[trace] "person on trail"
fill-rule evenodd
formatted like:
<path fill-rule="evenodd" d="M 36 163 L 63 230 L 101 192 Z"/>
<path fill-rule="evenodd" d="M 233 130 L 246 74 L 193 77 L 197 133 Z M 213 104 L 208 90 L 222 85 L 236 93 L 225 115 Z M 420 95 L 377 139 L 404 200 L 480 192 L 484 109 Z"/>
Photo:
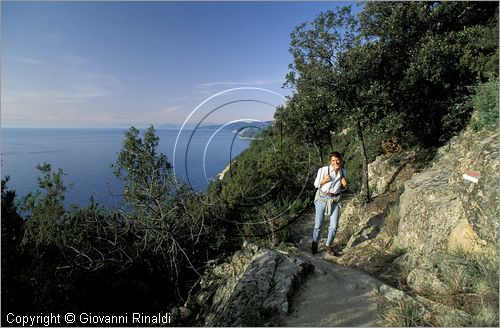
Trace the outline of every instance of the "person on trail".
<path fill-rule="evenodd" d="M 325 250 L 330 254 L 338 256 L 331 246 L 336 233 L 340 214 L 339 200 L 341 191 L 347 190 L 347 181 L 345 169 L 342 166 L 342 155 L 338 152 L 333 152 L 330 157 L 330 165 L 322 167 L 318 170 L 314 185 L 317 189 L 314 202 L 315 206 L 315 221 L 313 231 L 313 237 L 311 249 L 313 254 L 318 253 L 318 244 L 325 215 L 330 216 L 330 224 L 328 230 L 328 236 L 325 245 Z"/>

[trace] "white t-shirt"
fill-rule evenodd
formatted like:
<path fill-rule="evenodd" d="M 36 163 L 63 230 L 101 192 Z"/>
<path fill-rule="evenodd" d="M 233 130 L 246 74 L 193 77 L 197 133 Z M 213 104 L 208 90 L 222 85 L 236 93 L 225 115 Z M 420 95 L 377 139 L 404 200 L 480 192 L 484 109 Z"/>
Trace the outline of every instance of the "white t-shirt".
<path fill-rule="evenodd" d="M 318 169 L 316 178 L 313 185 L 317 188 L 320 188 L 320 182 L 326 175 L 330 174 L 331 178 L 331 181 L 324 184 L 321 188 L 321 192 L 326 193 L 340 193 L 341 189 L 341 180 L 342 176 L 347 178 L 346 174 L 346 170 L 342 167 L 336 174 L 331 166 L 325 166 Z"/>

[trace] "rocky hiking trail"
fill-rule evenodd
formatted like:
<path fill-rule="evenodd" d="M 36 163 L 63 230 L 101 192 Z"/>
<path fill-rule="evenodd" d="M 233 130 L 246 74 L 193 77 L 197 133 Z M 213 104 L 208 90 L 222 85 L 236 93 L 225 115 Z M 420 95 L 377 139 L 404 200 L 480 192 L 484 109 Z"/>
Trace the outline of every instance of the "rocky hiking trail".
<path fill-rule="evenodd" d="M 226 262 L 213 267 L 200 283 L 201 289 L 185 306 L 198 313 L 196 320 L 197 325 L 208 326 L 380 326 L 380 320 L 387 304 L 411 299 L 405 292 L 393 287 L 395 282 L 385 277 L 388 265 L 394 258 L 387 247 L 390 240 L 382 230 L 383 221 L 388 205 L 398 197 L 398 192 L 389 191 L 379 195 L 368 205 L 358 209 L 353 203 L 353 195 L 344 195 L 339 226 L 333 247 L 341 255 L 337 257 L 324 252 L 324 242 L 330 217 L 325 218 L 318 254 L 312 255 L 310 250 L 314 217 L 314 209 L 305 213 L 290 226 L 292 244 L 283 248 L 271 249 L 247 243 Z M 392 286 L 384 282 L 391 281 Z"/>
<path fill-rule="evenodd" d="M 326 253 L 323 248 L 324 238 L 320 241 L 319 253 L 313 256 L 310 251 L 312 226 L 314 222 L 314 212 L 308 212 L 295 223 L 292 231 L 298 247 L 301 251 L 301 257 L 314 266 L 314 272 L 308 276 L 293 298 L 290 314 L 283 318 L 284 325 L 289 326 L 375 326 L 379 317 L 379 303 L 382 295 L 393 289 L 379 280 L 362 271 L 336 263 L 337 259 L 341 258 L 342 254 L 338 257 Z M 327 216 L 323 228 L 322 235 L 325 235 L 329 221 Z M 338 251 L 343 251 L 334 242 L 334 248 Z"/>
<path fill-rule="evenodd" d="M 380 326 L 386 303 L 412 299 L 405 292 L 396 288 L 400 283 L 393 276 L 391 263 L 400 255 L 390 250 L 392 238 L 387 232 L 388 208 L 398 200 L 402 191 L 402 186 L 421 166 L 420 162 L 409 164 L 403 161 L 386 179 L 370 203 L 360 207 L 353 204 L 354 194 L 343 194 L 341 202 L 341 213 L 337 233 L 332 246 L 340 255 L 336 257 L 325 252 L 324 247 L 330 217 L 325 217 L 319 248 L 319 253 L 315 255 L 311 254 L 312 230 L 315 212 L 313 208 L 296 221 L 291 228 L 292 237 L 301 253 L 300 257 L 314 265 L 315 270 L 300 288 L 293 299 L 290 314 L 285 320 L 287 326 Z"/>
<path fill-rule="evenodd" d="M 325 261 L 320 258 L 314 257 L 308 261 L 315 266 L 314 272 L 299 290 L 292 303 L 292 313 L 283 320 L 286 326 L 375 326 L 377 318 L 377 296 L 381 282 L 360 271 Z"/>

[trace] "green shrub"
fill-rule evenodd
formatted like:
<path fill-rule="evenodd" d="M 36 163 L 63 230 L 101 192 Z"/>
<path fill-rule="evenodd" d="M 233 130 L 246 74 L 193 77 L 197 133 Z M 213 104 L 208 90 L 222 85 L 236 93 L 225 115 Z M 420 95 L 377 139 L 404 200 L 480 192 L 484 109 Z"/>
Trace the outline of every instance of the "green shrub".
<path fill-rule="evenodd" d="M 472 102 L 474 109 L 471 120 L 471 126 L 475 132 L 485 128 L 494 126 L 498 124 L 499 112 L 499 105 L 498 80 L 492 80 L 478 85 L 476 93 L 472 98 Z"/>

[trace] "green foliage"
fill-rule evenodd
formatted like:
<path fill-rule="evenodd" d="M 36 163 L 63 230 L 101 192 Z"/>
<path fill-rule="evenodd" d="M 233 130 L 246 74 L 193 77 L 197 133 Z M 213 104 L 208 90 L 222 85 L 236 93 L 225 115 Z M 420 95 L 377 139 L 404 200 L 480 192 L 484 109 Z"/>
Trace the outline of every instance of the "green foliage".
<path fill-rule="evenodd" d="M 494 126 L 498 124 L 499 110 L 498 79 L 479 84 L 476 93 L 472 98 L 472 103 L 474 108 L 474 112 L 471 119 L 471 126 L 475 131 Z"/>
<path fill-rule="evenodd" d="M 481 80 L 498 78 L 498 19 L 496 19 L 496 23 L 485 26 L 473 26 L 465 28 L 464 30 L 459 32 L 460 37 L 468 41 L 463 43 L 463 53 L 460 64 L 476 73 Z"/>
<path fill-rule="evenodd" d="M 329 145 L 329 137 L 333 128 L 332 121 L 332 114 L 328 107 L 329 100 L 327 95 L 311 93 L 300 97 L 296 94 L 290 98 L 287 104 L 286 110 L 282 107 L 278 108 L 275 114 L 275 118 L 280 126 L 281 131 L 298 142 L 306 142 L 314 145 L 319 150 L 321 159 L 324 155 L 322 151 L 323 146 Z"/>
<path fill-rule="evenodd" d="M 14 201 L 16 197 L 15 191 L 7 189 L 7 184 L 11 177 L 8 176 L 1 181 L 1 209 L 2 217 L 1 215 L 2 229 L 2 249 L 6 251 L 5 255 L 8 256 L 19 252 L 20 241 L 22 238 L 23 221 L 21 216 L 19 215 L 17 207 Z M 6 258 L 4 255 L 1 260 Z"/>
<path fill-rule="evenodd" d="M 21 245 L 21 241 L 23 237 L 23 220 L 18 211 L 17 205 L 15 203 L 16 195 L 15 191 L 7 189 L 7 184 L 10 178 L 7 176 L 1 183 L 1 248 L 2 252 L 1 261 L 1 269 L 2 291 L 1 296 L 2 306 L 2 310 L 6 313 L 10 312 L 15 313 L 22 313 L 22 311 L 31 311 L 32 308 L 26 298 L 30 299 L 32 296 L 32 291 L 26 277 L 27 273 L 24 266 L 29 260 L 23 252 Z M 2 325 L 8 325 L 3 317 L 2 318 Z"/>
<path fill-rule="evenodd" d="M 313 144 L 319 150 L 321 161 L 323 161 L 323 145 L 328 145 L 330 134 L 342 128 L 341 107 L 334 95 L 332 88 L 338 84 L 337 72 L 339 63 L 346 60 L 348 50 L 355 46 L 358 41 L 356 37 L 357 21 L 352 15 L 350 5 L 321 13 L 312 22 L 300 24 L 291 32 L 290 52 L 295 60 L 289 65 L 290 71 L 287 75 L 285 84 L 295 88 L 297 92 L 290 98 L 286 111 L 278 111 L 276 117 L 280 122 L 284 122 L 288 130 L 299 141 L 305 141 Z"/>
<path fill-rule="evenodd" d="M 167 206 L 171 198 L 174 188 L 173 184 L 174 180 L 171 170 L 171 166 L 164 154 L 157 154 L 157 150 L 159 139 L 156 135 L 154 127 L 150 126 L 144 133 L 143 139 L 140 137 L 138 129 L 131 127 L 125 134 L 125 138 L 122 148 L 114 165 L 112 165 L 115 175 L 124 182 L 124 199 L 126 203 L 132 205 L 137 215 L 142 218 L 146 218 L 152 216 L 160 219 L 164 217 L 169 209 Z"/>
<path fill-rule="evenodd" d="M 285 84 L 291 86 L 296 87 L 298 91 L 308 93 L 323 89 L 329 91 L 333 70 L 338 62 L 343 59 L 347 50 L 351 48 L 356 42 L 356 37 L 357 21 L 351 14 L 351 6 L 345 6 L 340 8 L 338 6 L 335 11 L 329 10 L 319 14 L 311 23 L 303 23 L 297 26 L 291 33 L 290 51 L 295 61 L 289 65 L 291 71 L 287 74 Z M 330 68 L 325 70 L 325 67 Z"/>
<path fill-rule="evenodd" d="M 474 84 L 478 75 L 487 76 L 498 70 L 490 63 L 497 63 L 498 47 L 497 7 L 491 3 L 467 2 L 414 2 L 410 3 L 396 2 L 373 2 L 367 3 L 360 17 L 362 34 L 371 42 L 378 45 L 382 50 L 379 60 L 380 65 L 379 74 L 376 80 L 384 80 L 391 104 L 404 114 L 400 131 L 412 132 L 406 136 L 400 135 L 405 143 L 408 138 L 425 145 L 436 145 L 436 141 L 444 142 L 466 126 L 470 113 L 470 108 L 464 100 L 470 93 L 470 86 Z"/>
<path fill-rule="evenodd" d="M 221 197 L 229 208 L 242 208 L 252 206 L 258 206 L 270 200 L 278 201 L 297 196 L 307 186 L 307 172 L 303 170 L 310 165 L 311 155 L 307 145 L 297 144 L 287 136 L 275 135 L 271 136 L 264 136 L 263 140 L 252 143 L 251 147 L 238 157 L 236 165 L 223 182 Z"/>
<path fill-rule="evenodd" d="M 212 183 L 207 192 L 207 197 L 212 204 L 219 204 L 217 209 L 221 216 L 225 231 L 233 231 L 232 239 L 248 240 L 259 244 L 274 245 L 284 242 L 288 239 L 288 227 L 291 221 L 301 212 L 311 204 L 313 185 L 309 169 L 314 166 L 311 159 L 315 159 L 315 150 L 305 143 L 297 143 L 292 136 L 278 126 L 274 125 L 266 130 L 261 134 L 261 140 L 254 140 L 249 148 L 234 160 L 230 170 L 224 177 L 224 181 Z"/>
<path fill-rule="evenodd" d="M 182 184 L 176 186 L 170 164 L 165 155 L 157 151 L 159 139 L 155 133 L 154 127 L 150 126 L 141 138 L 137 129 L 133 127 L 125 133 L 125 138 L 123 146 L 113 167 L 115 175 L 124 182 L 124 200 L 133 207 L 133 212 L 127 215 L 133 226 L 136 239 L 137 247 L 162 258 L 171 276 L 175 279 L 188 268 L 195 270 L 200 265 L 199 260 L 203 259 L 205 255 L 195 251 L 199 244 L 203 244 L 211 231 L 211 220 L 207 217 L 208 211 L 204 209 L 196 195 L 192 194 L 191 190 Z"/>
<path fill-rule="evenodd" d="M 81 209 L 73 207 L 67 211 L 62 204 L 65 188 L 62 178 L 62 170 L 52 174 L 49 164 L 39 165 L 43 175 L 39 179 L 39 185 L 45 192 L 39 191 L 26 197 L 24 206 L 31 214 L 24 224 L 26 230 L 23 240 L 23 252 L 19 258 L 20 272 L 30 273 L 21 278 L 23 286 L 30 286 L 23 291 L 17 290 L 23 297 L 23 307 L 35 311 L 71 311 L 78 310 L 106 313 L 136 310 L 149 311 L 159 308 L 166 301 L 165 295 L 174 294 L 174 279 L 164 277 L 174 277 L 161 254 L 139 247 L 142 235 L 138 231 L 134 221 L 119 213 L 111 213 L 95 204 L 92 200 L 88 207 Z M 30 304 L 25 299 L 30 299 L 34 303 Z M 163 299 L 163 303 L 159 304 L 158 299 Z"/>
<path fill-rule="evenodd" d="M 63 183 L 62 177 L 64 173 L 61 168 L 56 172 L 52 172 L 51 165 L 47 163 L 40 164 L 42 165 L 37 165 L 37 169 L 42 173 L 42 177 L 38 177 L 38 188 L 35 193 L 30 193 L 23 199 L 23 210 L 28 212 L 30 215 L 26 224 L 25 233 L 23 243 L 30 241 L 35 243 L 35 245 L 52 243 L 56 241 L 58 236 L 57 227 L 65 222 L 65 210 L 63 204 L 67 187 Z"/>
<path fill-rule="evenodd" d="M 381 153 L 380 141 L 395 136 L 404 148 L 417 144 L 434 145 L 445 141 L 465 127 L 474 108 L 470 125 L 476 130 L 498 124 L 498 4 L 485 2 L 367 2 L 357 21 L 348 6 L 321 13 L 311 22 L 298 25 L 291 34 L 290 52 L 293 58 L 285 83 L 296 90 L 284 107 L 277 108 L 276 123 L 260 133 L 257 140 L 233 162 L 223 181 L 213 181 L 205 194 L 195 194 L 185 185 L 176 185 L 166 156 L 158 152 L 159 140 L 152 125 L 141 137 L 139 130 L 133 127 L 127 132 L 113 169 L 117 177 L 124 182 L 124 200 L 130 208 L 112 212 L 98 206 L 91 200 L 87 207 L 66 209 L 63 204 L 66 187 L 63 182 L 63 170 L 53 172 L 49 163 L 40 165 L 39 189 L 24 198 L 22 210 L 29 214 L 25 222 L 20 218 L 14 199 L 16 194 L 2 186 L 2 298 L 10 302 L 8 309 L 23 309 L 27 312 L 68 311 L 78 310 L 105 313 L 131 311 L 155 312 L 179 303 L 198 278 L 207 260 L 223 258 L 239 247 L 244 239 L 267 245 L 276 245 L 288 241 L 288 226 L 306 209 L 310 208 L 314 193 L 312 182 L 327 153 L 336 150 L 342 152 L 352 191 L 360 191 L 367 180 L 367 164 Z M 459 286 L 466 288 L 449 298 L 466 304 L 469 299 L 479 300 L 489 307 L 467 308 L 477 324 L 498 324 L 498 311 L 490 311 L 498 302 L 498 262 L 489 265 L 481 259 L 467 258 L 467 262 L 451 263 L 446 271 L 463 273 Z M 421 309 L 409 303 L 396 305 L 391 323 L 397 326 L 431 324 L 423 319 Z M 395 230 L 397 216 L 386 221 Z M 266 324 L 267 316 L 258 316 L 256 322 Z"/>
<path fill-rule="evenodd" d="M 359 188 L 365 199 L 369 199 L 367 165 L 371 157 L 380 150 L 378 145 L 383 138 L 394 136 L 398 138 L 403 146 L 410 147 L 419 144 L 426 146 L 435 146 L 445 142 L 467 126 L 472 109 L 468 100 L 477 78 L 498 76 L 498 7 L 491 3 L 467 2 L 367 2 L 359 16 L 359 23 L 350 13 L 349 6 L 321 13 L 312 21 L 298 25 L 291 34 L 290 51 L 293 57 L 285 83 L 296 89 L 286 106 L 277 111 L 276 120 L 283 122 L 293 138 L 313 144 L 319 151 L 322 161 L 328 137 L 334 136 L 330 142 L 331 151 L 335 149 L 334 135 L 347 128 L 354 130 L 361 157 L 355 172 L 361 172 Z M 353 163 L 358 161 L 358 156 L 353 156 Z"/>

